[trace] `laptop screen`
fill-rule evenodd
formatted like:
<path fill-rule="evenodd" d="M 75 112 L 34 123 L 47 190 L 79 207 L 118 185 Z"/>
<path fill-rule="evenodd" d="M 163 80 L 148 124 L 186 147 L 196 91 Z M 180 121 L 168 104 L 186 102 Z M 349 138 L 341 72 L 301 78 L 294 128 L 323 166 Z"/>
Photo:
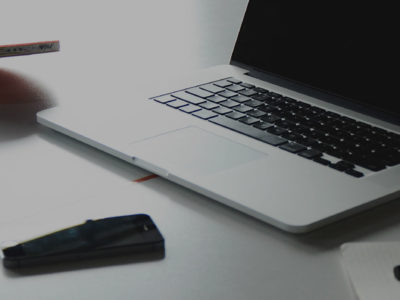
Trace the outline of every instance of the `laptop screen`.
<path fill-rule="evenodd" d="M 398 79 L 400 50 L 397 46 L 400 26 L 394 2 L 316 1 L 260 0 L 250 0 L 234 50 L 232 60 L 290 81 L 318 89 L 362 105 L 379 112 L 388 113 L 395 121 L 400 119 L 400 101 L 397 87 L 400 86 Z"/>

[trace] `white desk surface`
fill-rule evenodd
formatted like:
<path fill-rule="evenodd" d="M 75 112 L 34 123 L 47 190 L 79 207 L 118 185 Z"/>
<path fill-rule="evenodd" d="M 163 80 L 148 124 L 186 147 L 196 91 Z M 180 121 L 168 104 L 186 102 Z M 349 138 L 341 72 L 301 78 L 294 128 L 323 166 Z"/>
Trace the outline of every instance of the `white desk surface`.
<path fill-rule="evenodd" d="M 62 50 L 58 53 L 19 57 L 0 58 L 0 179 L 1 185 L 0 244 L 10 240 L 18 241 L 93 218 L 135 213 L 148 213 L 154 218 L 166 240 L 166 258 L 158 261 L 108 265 L 93 265 L 83 268 L 46 269 L 30 274 L 19 274 L 0 267 L 0 299 L 220 299 L 355 299 L 342 269 L 339 248 L 342 243 L 352 241 L 397 241 L 400 236 L 400 203 L 396 201 L 309 234 L 299 236 L 288 234 L 160 178 L 141 183 L 132 182 L 148 173 L 59 134 L 35 124 L 33 118 L 37 107 L 76 104 L 87 101 L 112 101 L 119 97 L 131 98 L 136 90 L 151 82 L 154 76 L 162 80 L 170 75 L 228 62 L 246 5 L 246 0 L 93 1 L 5 0 L 0 11 L 0 44 L 60 39 Z M 18 92 L 8 87 L 16 83 Z"/>

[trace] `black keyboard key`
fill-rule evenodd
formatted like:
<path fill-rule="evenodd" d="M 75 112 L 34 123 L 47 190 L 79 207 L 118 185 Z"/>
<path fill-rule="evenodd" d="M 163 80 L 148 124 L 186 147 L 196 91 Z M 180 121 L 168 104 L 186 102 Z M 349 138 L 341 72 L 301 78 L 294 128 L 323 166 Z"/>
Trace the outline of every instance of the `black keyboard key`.
<path fill-rule="evenodd" d="M 340 115 L 336 113 L 329 111 L 327 111 L 324 115 L 329 117 L 333 119 L 336 119 L 340 117 Z"/>
<path fill-rule="evenodd" d="M 200 97 L 187 93 L 183 91 L 181 91 L 179 92 L 173 93 L 172 96 L 173 96 L 180 99 L 190 103 L 193 104 L 197 105 L 206 101 L 206 100 Z"/>
<path fill-rule="evenodd" d="M 287 130 L 283 128 L 278 126 L 273 126 L 275 127 L 271 127 L 267 129 L 268 132 L 275 135 L 282 135 L 287 133 L 288 132 Z"/>
<path fill-rule="evenodd" d="M 265 88 L 256 87 L 252 89 L 254 89 L 257 93 L 259 93 L 263 94 L 268 93 L 268 90 L 264 89 Z"/>
<path fill-rule="evenodd" d="M 197 117 L 206 120 L 214 117 L 218 115 L 217 114 L 213 112 L 208 110 L 202 109 L 202 110 L 194 112 L 195 113 L 191 114 Z"/>
<path fill-rule="evenodd" d="M 254 109 L 246 105 L 240 105 L 235 107 L 234 106 L 234 110 L 239 111 L 237 112 L 247 113 L 253 110 Z"/>
<path fill-rule="evenodd" d="M 266 113 L 272 113 L 278 111 L 278 108 L 272 105 L 269 105 L 265 104 L 260 106 L 259 105 L 258 109 Z"/>
<path fill-rule="evenodd" d="M 274 146 L 278 146 L 284 144 L 288 142 L 287 140 L 281 137 L 280 137 L 270 134 L 265 133 L 265 134 L 260 140 L 265 142 Z"/>
<path fill-rule="evenodd" d="M 219 96 L 220 95 L 216 95 L 209 97 L 206 99 L 215 103 L 219 103 L 227 100 L 227 98 Z"/>
<path fill-rule="evenodd" d="M 284 120 L 278 120 L 276 123 L 276 125 L 281 126 L 279 127 L 285 128 L 291 130 L 295 130 L 298 126 L 297 127 L 296 123 L 290 121 Z"/>
<path fill-rule="evenodd" d="M 356 166 L 352 163 L 347 161 L 342 160 L 336 163 L 336 164 L 341 166 L 345 168 L 346 170 L 349 169 L 354 169 L 355 167 Z"/>
<path fill-rule="evenodd" d="M 238 93 L 244 96 L 248 96 L 249 97 L 253 96 L 257 94 L 257 92 L 251 89 L 246 89 L 248 90 L 239 91 Z"/>
<path fill-rule="evenodd" d="M 237 93 L 226 90 L 218 94 L 221 96 L 226 98 L 230 98 L 236 96 L 237 94 Z"/>
<path fill-rule="evenodd" d="M 198 88 L 192 88 L 185 91 L 191 94 L 198 96 L 202 98 L 205 98 L 213 96 L 213 93 L 211 93 L 202 89 Z"/>
<path fill-rule="evenodd" d="M 285 138 L 292 141 L 298 142 L 302 142 L 304 139 L 305 138 L 301 135 L 294 132 L 291 132 L 287 131 L 281 134 L 281 135 Z"/>
<path fill-rule="evenodd" d="M 260 121 L 259 120 L 259 119 L 248 116 L 245 117 L 240 119 L 239 121 L 243 123 L 248 125 L 252 125 Z"/>
<path fill-rule="evenodd" d="M 244 124 L 234 120 L 226 117 L 227 116 L 219 116 L 209 120 L 211 122 L 222 126 L 233 130 L 258 139 L 264 134 L 264 132 L 260 130 L 250 126 Z"/>
<path fill-rule="evenodd" d="M 337 139 L 336 138 L 329 135 L 330 134 L 326 134 L 322 136 L 319 139 L 319 141 L 323 142 L 323 143 L 331 145 L 336 143 L 337 141 Z"/>
<path fill-rule="evenodd" d="M 213 113 L 214 112 L 222 115 L 232 112 L 232 110 L 228 108 L 220 106 L 220 107 L 213 109 Z"/>
<path fill-rule="evenodd" d="M 246 89 L 242 86 L 234 84 L 235 85 L 232 85 L 226 88 L 228 90 L 234 92 L 238 92 L 243 90 Z"/>
<path fill-rule="evenodd" d="M 170 95 L 163 95 L 165 96 L 161 96 L 154 98 L 154 100 L 160 103 L 164 104 L 169 102 L 172 101 L 176 100 L 176 98 Z"/>
<path fill-rule="evenodd" d="M 266 115 L 260 118 L 263 119 L 261 120 L 271 123 L 273 123 L 281 119 L 281 118 L 273 114 L 268 114 L 270 115 Z"/>
<path fill-rule="evenodd" d="M 328 153 L 326 152 L 329 151 L 333 148 L 329 145 L 325 144 L 321 142 L 317 142 L 313 147 L 318 150 L 322 152 Z"/>
<path fill-rule="evenodd" d="M 320 157 L 322 156 L 322 152 L 315 149 L 306 149 L 308 150 L 304 150 L 298 153 L 301 156 L 308 159 L 312 159 L 315 158 Z"/>
<path fill-rule="evenodd" d="M 296 131 L 296 133 L 302 134 L 306 136 L 307 136 L 308 133 L 310 133 L 310 128 L 304 125 L 300 124 L 296 124 L 296 126 L 291 127 L 291 129 Z"/>
<path fill-rule="evenodd" d="M 323 165 L 326 165 L 327 166 L 331 164 L 332 163 L 328 160 L 321 157 L 318 157 L 313 159 L 314 161 Z"/>
<path fill-rule="evenodd" d="M 332 168 L 342 172 L 347 170 L 347 168 L 345 166 L 338 163 L 334 163 L 336 164 L 330 164 L 329 166 Z"/>
<path fill-rule="evenodd" d="M 187 113 L 191 113 L 201 110 L 201 108 L 197 106 L 190 104 L 189 104 L 185 106 L 180 108 L 179 110 L 184 112 Z"/>
<path fill-rule="evenodd" d="M 173 100 L 175 101 L 171 101 L 167 103 L 167 107 L 168 106 L 175 108 L 180 108 L 184 106 L 188 105 L 188 103 L 184 101 L 180 100 Z"/>
<path fill-rule="evenodd" d="M 234 78 L 231 78 L 227 79 L 227 81 L 235 84 L 239 84 L 243 83 L 239 80 Z"/>
<path fill-rule="evenodd" d="M 400 164 L 400 152 L 395 153 L 391 154 L 383 158 L 383 160 L 387 166 L 395 166 L 399 164 Z"/>
<path fill-rule="evenodd" d="M 267 94 L 255 94 L 251 97 L 255 100 L 261 101 L 264 102 L 270 98 L 271 97 Z M 257 91 L 256 89 L 253 90 Z"/>
<path fill-rule="evenodd" d="M 232 108 L 241 105 L 238 102 L 230 100 L 230 99 L 227 100 L 219 103 L 219 104 L 228 108 Z"/>
<path fill-rule="evenodd" d="M 314 139 L 308 137 L 304 137 L 302 141 L 302 144 L 308 147 L 311 147 L 317 144 L 317 141 Z"/>
<path fill-rule="evenodd" d="M 344 158 L 346 154 L 344 150 L 337 148 L 332 146 L 327 149 L 326 148 L 326 153 L 337 158 Z"/>
<path fill-rule="evenodd" d="M 231 98 L 231 99 L 237 102 L 242 103 L 246 102 L 251 100 L 251 98 L 241 95 L 238 95 Z"/>
<path fill-rule="evenodd" d="M 266 130 L 271 127 L 274 127 L 274 125 L 270 123 L 261 121 L 257 123 L 253 126 L 255 127 L 262 130 Z"/>
<path fill-rule="evenodd" d="M 302 151 L 306 149 L 306 147 L 300 144 L 295 143 L 291 142 L 285 144 L 279 147 L 282 149 L 288 151 L 292 153 L 296 153 Z"/>
<path fill-rule="evenodd" d="M 357 152 L 345 152 L 345 154 L 341 157 L 344 159 L 357 165 L 359 165 L 363 162 L 365 162 L 368 158 L 368 156 L 364 154 Z"/>
<path fill-rule="evenodd" d="M 255 108 L 260 107 L 262 104 L 263 106 L 263 103 L 259 101 L 252 99 L 254 100 L 247 101 L 245 104 L 248 106 Z"/>
<path fill-rule="evenodd" d="M 210 101 L 209 101 L 199 104 L 199 106 L 205 109 L 211 110 L 217 108 L 218 106 L 217 104 Z"/>
<path fill-rule="evenodd" d="M 359 122 L 357 122 L 353 123 L 345 129 L 351 132 L 360 136 L 367 135 L 370 129 L 371 129 L 371 125 L 369 125 L 365 123 Z"/>
<path fill-rule="evenodd" d="M 231 112 L 225 115 L 229 118 L 236 120 L 240 119 L 246 116 L 246 114 L 234 111 Z"/>
<path fill-rule="evenodd" d="M 224 90 L 224 88 L 219 87 L 213 84 L 207 84 L 199 87 L 204 90 L 215 94 L 218 93 L 223 92 Z"/>
<path fill-rule="evenodd" d="M 255 87 L 253 84 L 245 83 L 241 83 L 241 84 L 243 87 L 251 89 Z"/>
<path fill-rule="evenodd" d="M 211 122 L 233 130 L 254 138 L 265 142 L 275 146 L 286 143 L 286 140 L 284 139 L 267 133 L 254 127 L 252 127 L 234 120 L 228 118 L 224 116 L 219 116 L 208 120 Z"/>
<path fill-rule="evenodd" d="M 386 167 L 384 163 L 377 161 L 371 160 L 368 160 L 360 162 L 357 164 L 360 165 L 362 167 L 370 170 L 376 172 L 383 170 Z"/>
<path fill-rule="evenodd" d="M 386 135 L 386 137 L 388 145 L 392 146 L 393 147 L 400 148 L 400 135 L 396 134 L 392 132 L 388 132 Z"/>
<path fill-rule="evenodd" d="M 281 100 L 279 98 L 272 96 L 269 94 L 267 94 L 265 98 L 263 100 L 259 99 L 257 100 L 265 102 L 267 104 L 273 105 L 277 105 Z"/>
<path fill-rule="evenodd" d="M 309 111 L 314 117 L 318 115 L 320 115 L 326 112 L 324 109 L 314 106 L 310 106 L 308 109 L 308 113 Z"/>
<path fill-rule="evenodd" d="M 259 118 L 267 114 L 257 109 L 255 109 L 253 110 L 249 112 L 248 111 L 248 115 L 253 116 L 251 117 Z"/>
<path fill-rule="evenodd" d="M 229 86 L 233 84 L 227 80 L 221 80 L 213 83 L 215 84 L 215 85 L 222 88 L 227 88 L 225 87 Z"/>
<path fill-rule="evenodd" d="M 351 169 L 347 170 L 344 172 L 347 173 L 349 175 L 359 178 L 364 176 L 365 175 L 361 172 Z"/>
<path fill-rule="evenodd" d="M 283 97 L 283 100 L 289 103 L 295 104 L 300 103 L 299 101 L 289 97 Z"/>

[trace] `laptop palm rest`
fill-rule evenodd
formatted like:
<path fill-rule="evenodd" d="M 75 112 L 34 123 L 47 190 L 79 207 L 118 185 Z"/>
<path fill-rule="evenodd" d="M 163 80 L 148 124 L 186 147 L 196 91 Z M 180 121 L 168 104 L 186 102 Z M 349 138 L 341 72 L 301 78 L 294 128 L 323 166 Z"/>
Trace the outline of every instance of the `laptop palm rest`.
<path fill-rule="evenodd" d="M 191 126 L 169 132 L 137 142 L 132 143 L 129 147 L 130 151 L 135 159 L 141 162 L 142 166 L 148 169 L 158 170 L 167 174 L 171 173 L 175 175 L 186 175 L 202 176 L 212 174 L 260 159 L 268 158 L 266 154 L 253 149 L 225 138 L 208 132 L 202 129 Z"/>

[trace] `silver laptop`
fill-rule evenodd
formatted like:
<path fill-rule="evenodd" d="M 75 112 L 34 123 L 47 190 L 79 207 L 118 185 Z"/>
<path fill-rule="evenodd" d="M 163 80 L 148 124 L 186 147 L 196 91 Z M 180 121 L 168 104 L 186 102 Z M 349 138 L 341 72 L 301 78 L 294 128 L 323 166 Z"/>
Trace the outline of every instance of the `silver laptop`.
<path fill-rule="evenodd" d="M 306 232 L 400 196 L 400 105 L 395 74 L 399 65 L 397 40 L 399 24 L 391 4 L 385 5 L 312 1 L 306 2 L 250 0 L 233 52 L 230 65 L 214 67 L 185 78 L 176 83 L 167 82 L 166 87 L 150 89 L 146 95 L 127 95 L 130 99 L 86 109 L 79 107 L 56 107 L 38 113 L 37 119 L 39 123 L 113 155 L 284 230 L 295 233 Z"/>

